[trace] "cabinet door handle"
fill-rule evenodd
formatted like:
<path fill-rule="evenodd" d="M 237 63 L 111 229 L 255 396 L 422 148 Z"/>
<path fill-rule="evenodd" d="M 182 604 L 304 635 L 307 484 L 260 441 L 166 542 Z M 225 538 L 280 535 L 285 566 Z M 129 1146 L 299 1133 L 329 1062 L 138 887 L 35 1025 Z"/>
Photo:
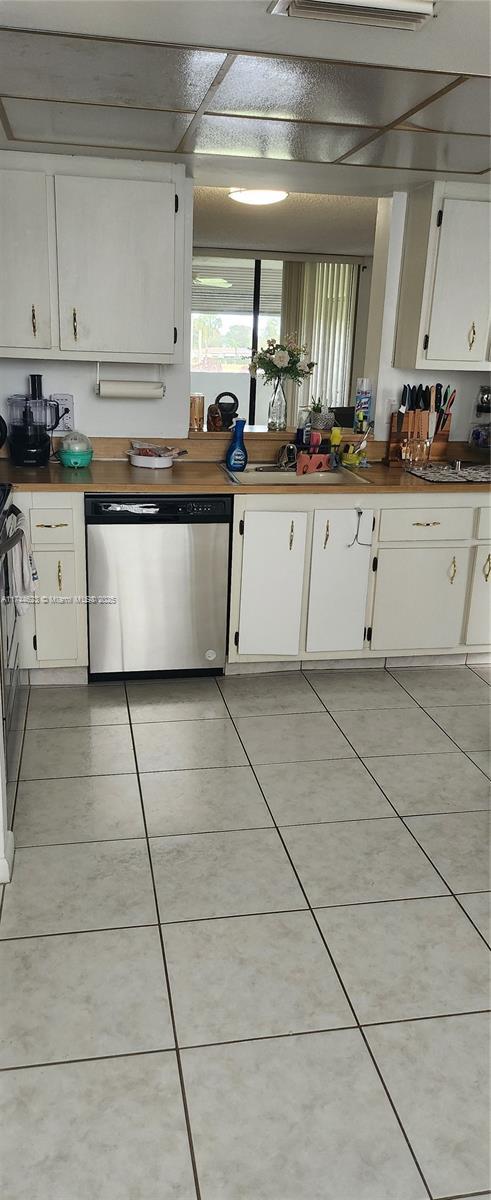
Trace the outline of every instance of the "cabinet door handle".
<path fill-rule="evenodd" d="M 489 553 L 485 562 L 483 569 L 484 578 L 486 582 L 488 582 L 491 574 L 491 553 Z"/>
<path fill-rule="evenodd" d="M 68 527 L 68 522 L 61 522 L 57 523 L 36 523 L 36 528 L 57 528 Z"/>
<path fill-rule="evenodd" d="M 63 583 L 62 566 L 61 560 L 58 560 L 57 569 L 57 576 L 58 588 L 59 592 L 62 592 Z"/>
<path fill-rule="evenodd" d="M 449 576 L 450 584 L 453 584 L 457 573 L 457 567 L 456 558 L 457 557 L 453 556 L 450 567 L 450 571 Z"/>
<path fill-rule="evenodd" d="M 473 348 L 475 342 L 476 336 L 476 328 L 475 323 L 473 320 L 468 334 L 468 339 L 469 351 L 471 352 Z"/>
<path fill-rule="evenodd" d="M 79 340 L 78 339 L 78 330 L 77 311 L 75 306 L 72 311 L 72 315 L 73 335 L 75 341 Z"/>
<path fill-rule="evenodd" d="M 328 518 L 326 521 L 324 541 L 323 546 L 323 547 L 325 551 L 330 535 L 330 522 Z"/>
<path fill-rule="evenodd" d="M 431 521 L 427 522 L 417 521 L 412 523 L 414 527 L 427 528 L 440 526 L 441 522 L 439 521 Z"/>
<path fill-rule="evenodd" d="M 31 313 L 31 317 L 32 331 L 35 339 L 37 335 L 37 322 L 35 305 L 32 303 Z"/>
<path fill-rule="evenodd" d="M 293 547 L 294 539 L 294 521 L 292 520 L 290 528 L 289 541 L 289 550 L 291 551 Z"/>

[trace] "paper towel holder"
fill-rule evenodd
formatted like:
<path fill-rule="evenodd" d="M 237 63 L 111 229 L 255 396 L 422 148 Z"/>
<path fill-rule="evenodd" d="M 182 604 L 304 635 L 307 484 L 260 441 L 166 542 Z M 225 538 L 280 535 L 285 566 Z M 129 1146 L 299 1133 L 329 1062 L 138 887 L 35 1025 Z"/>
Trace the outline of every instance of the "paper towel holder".
<path fill-rule="evenodd" d="M 159 364 L 154 364 L 157 366 L 159 379 L 151 381 L 146 380 L 106 379 L 101 378 L 100 369 L 100 362 L 96 360 L 96 369 L 95 392 L 99 397 L 107 399 L 160 399 L 165 396 L 166 386 L 161 376 L 161 368 Z"/>

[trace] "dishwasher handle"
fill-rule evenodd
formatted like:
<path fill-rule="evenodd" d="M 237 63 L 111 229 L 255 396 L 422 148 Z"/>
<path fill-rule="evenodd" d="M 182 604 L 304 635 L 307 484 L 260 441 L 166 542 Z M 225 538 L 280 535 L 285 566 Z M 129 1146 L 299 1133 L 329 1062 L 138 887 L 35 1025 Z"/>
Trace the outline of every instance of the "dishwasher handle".
<path fill-rule="evenodd" d="M 153 515 L 159 513 L 159 506 L 151 503 L 131 503 L 103 502 L 94 505 L 94 511 L 99 514 L 110 513 L 122 513 L 120 514 L 130 513 L 134 515 Z"/>

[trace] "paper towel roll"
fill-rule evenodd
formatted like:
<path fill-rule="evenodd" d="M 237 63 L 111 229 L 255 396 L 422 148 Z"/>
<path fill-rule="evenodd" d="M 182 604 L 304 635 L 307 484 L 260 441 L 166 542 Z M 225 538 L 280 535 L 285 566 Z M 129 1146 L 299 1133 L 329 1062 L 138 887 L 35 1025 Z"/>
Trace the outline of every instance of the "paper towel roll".
<path fill-rule="evenodd" d="M 160 399 L 164 396 L 165 390 L 165 386 L 163 382 L 159 381 L 139 381 L 125 380 L 105 379 L 99 381 L 98 388 L 98 395 L 102 398 Z"/>

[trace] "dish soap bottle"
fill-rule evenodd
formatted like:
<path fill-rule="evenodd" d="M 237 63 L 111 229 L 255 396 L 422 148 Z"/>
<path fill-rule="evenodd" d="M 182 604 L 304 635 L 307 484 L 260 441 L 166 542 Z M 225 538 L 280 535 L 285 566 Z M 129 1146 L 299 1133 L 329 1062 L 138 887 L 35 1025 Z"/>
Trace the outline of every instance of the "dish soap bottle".
<path fill-rule="evenodd" d="M 244 470 L 247 464 L 248 458 L 244 443 L 244 429 L 246 423 L 244 419 L 236 419 L 234 423 L 232 439 L 229 445 L 226 455 L 226 464 L 228 469 L 235 472 Z"/>

